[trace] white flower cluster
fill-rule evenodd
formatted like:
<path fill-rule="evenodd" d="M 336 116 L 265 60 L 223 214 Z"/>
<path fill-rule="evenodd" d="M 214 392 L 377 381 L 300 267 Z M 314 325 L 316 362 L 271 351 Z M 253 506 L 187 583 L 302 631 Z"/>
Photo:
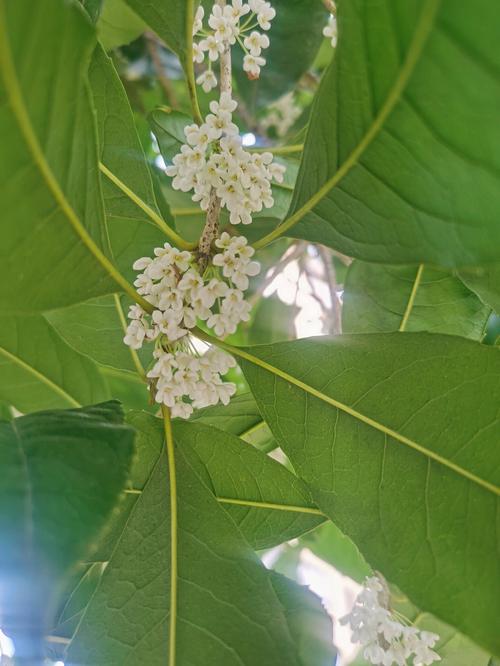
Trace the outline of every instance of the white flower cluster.
<path fill-rule="evenodd" d="M 178 250 L 167 243 L 154 250 L 155 258 L 143 257 L 134 262 L 133 269 L 141 271 L 134 283 L 137 290 L 154 308 L 151 316 L 138 305 L 131 306 L 128 315 L 130 321 L 123 341 L 133 349 L 140 349 L 144 342 L 154 342 L 156 363 L 147 376 L 154 381 L 156 401 L 171 407 L 172 415 L 187 418 L 195 407 L 202 407 L 222 402 L 226 405 L 235 390 L 234 384 L 222 382 L 221 376 L 235 363 L 229 355 L 213 350 L 198 358 L 189 338 L 189 333 L 196 325 L 197 319 L 201 320 L 219 336 L 224 336 L 235 332 L 240 321 L 249 321 L 251 305 L 244 299 L 243 291 L 248 288 L 249 276 L 257 275 L 261 267 L 252 258 L 254 250 L 244 237 L 232 237 L 225 231 L 215 242 L 220 251 L 213 257 L 213 266 L 207 270 L 205 276 L 200 275 L 192 253 Z M 217 277 L 219 266 L 224 279 Z"/>
<path fill-rule="evenodd" d="M 330 14 L 329 21 L 323 30 L 323 35 L 331 40 L 331 45 L 334 49 L 337 45 L 337 40 L 338 36 L 337 23 L 336 17 L 332 14 Z"/>
<path fill-rule="evenodd" d="M 200 127 L 195 123 L 184 128 L 187 143 L 181 147 L 181 152 L 173 157 L 173 165 L 166 168 L 166 174 L 173 177 L 172 188 L 186 192 L 194 189 L 193 201 L 199 202 L 202 209 L 207 210 L 209 205 L 211 192 L 214 188 L 223 205 L 229 211 L 231 224 L 249 224 L 252 220 L 252 214 L 261 210 L 263 206 L 270 209 L 274 203 L 271 186 L 272 180 L 282 183 L 285 167 L 274 162 L 271 152 L 251 153 L 243 149 L 237 126 L 232 121 L 232 114 L 237 105 L 228 93 L 223 92 L 220 97 L 220 101 L 211 101 L 210 106 L 211 112 Z"/>
<path fill-rule="evenodd" d="M 269 106 L 269 110 L 265 117 L 261 122 L 261 127 L 266 130 L 271 127 L 275 127 L 277 135 L 281 137 L 285 136 L 288 131 L 302 113 L 301 107 L 295 104 L 293 91 L 286 94 Z"/>
<path fill-rule="evenodd" d="M 193 36 L 200 36 L 202 40 L 193 43 L 193 58 L 195 62 L 202 63 L 208 53 L 208 69 L 197 78 L 197 83 L 203 87 L 204 91 L 208 92 L 217 85 L 217 80 L 212 70 L 212 63 L 216 61 L 226 48 L 238 42 L 244 52 L 243 68 L 251 79 L 259 78 L 261 67 L 265 65 L 266 61 L 261 54 L 263 49 L 268 48 L 270 43 L 268 36 L 254 29 L 258 27 L 265 31 L 270 29 L 272 20 L 276 14 L 270 3 L 265 0 L 248 0 L 247 4 L 240 0 L 232 0 L 231 4 L 222 6 L 215 4 L 209 17 L 208 24 L 211 30 L 203 29 L 204 10 L 201 5 L 196 12 L 193 28 Z M 242 22 L 243 16 L 249 16 Z"/>
<path fill-rule="evenodd" d="M 388 594 L 384 586 L 378 577 L 372 577 L 366 579 L 363 589 L 357 597 L 352 612 L 339 621 L 343 624 L 349 624 L 352 630 L 352 642 L 358 642 L 365 646 L 364 651 L 364 657 L 372 664 L 382 666 L 406 666 L 408 659 L 413 657 L 412 664 L 416 666 L 428 666 L 434 662 L 441 660 L 440 656 L 432 649 L 440 637 L 434 633 L 418 630 L 416 627 L 401 623 L 388 608 Z"/>
<path fill-rule="evenodd" d="M 153 367 L 147 374 L 148 378 L 155 380 L 155 402 L 169 406 L 172 416 L 187 419 L 192 413 L 194 408 L 200 408 L 216 404 L 220 401 L 226 406 L 236 390 L 235 383 L 225 382 L 220 377 L 236 364 L 232 356 L 211 347 L 206 353 L 199 357 L 185 351 L 170 353 L 162 349 L 155 350 L 154 355 L 157 360 Z"/>

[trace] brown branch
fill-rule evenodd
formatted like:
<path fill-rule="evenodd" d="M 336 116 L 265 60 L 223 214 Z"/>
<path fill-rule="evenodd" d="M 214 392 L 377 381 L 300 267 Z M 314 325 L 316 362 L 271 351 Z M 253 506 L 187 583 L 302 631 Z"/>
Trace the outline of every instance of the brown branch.
<path fill-rule="evenodd" d="M 203 273 L 210 259 L 212 244 L 216 238 L 218 233 L 221 204 L 220 198 L 217 196 L 215 188 L 211 188 L 210 197 L 205 226 L 200 239 L 198 247 L 198 260 L 201 274 Z M 221 94 L 225 92 L 232 96 L 232 87 L 231 46 L 227 43 L 223 52 L 220 56 L 220 90 Z M 226 0 L 217 0 L 218 4 L 222 7 L 226 5 Z"/>
<path fill-rule="evenodd" d="M 148 32 L 145 34 L 146 42 L 146 46 L 152 62 L 157 78 L 170 106 L 174 109 L 178 109 L 179 105 L 175 91 L 171 82 L 162 63 L 159 51 L 160 44 L 157 37 L 152 33 Z"/>
<path fill-rule="evenodd" d="M 322 0 L 324 5 L 328 12 L 329 12 L 335 16 L 336 16 L 336 6 L 333 0 Z"/>

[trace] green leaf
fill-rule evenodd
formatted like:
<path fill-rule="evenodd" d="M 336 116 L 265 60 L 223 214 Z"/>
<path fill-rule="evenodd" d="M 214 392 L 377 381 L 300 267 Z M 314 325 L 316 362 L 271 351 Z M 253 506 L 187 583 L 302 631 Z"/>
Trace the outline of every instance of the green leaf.
<path fill-rule="evenodd" d="M 190 422 L 206 424 L 235 435 L 259 449 L 269 452 L 278 446 L 268 426 L 263 420 L 255 400 L 250 392 L 233 397 L 228 406 L 219 405 L 198 410 L 194 414 L 190 419 Z"/>
<path fill-rule="evenodd" d="M 166 162 L 171 162 L 173 157 L 180 152 L 181 146 L 187 141 L 184 132 L 184 128 L 193 122 L 192 118 L 186 114 L 178 111 L 164 108 L 160 108 L 152 111 L 148 118 L 152 131 L 156 137 L 161 154 Z"/>
<path fill-rule="evenodd" d="M 499 62 L 496 27 L 500 20 L 500 4 L 494 0 L 483 0 L 458 7 L 452 0 L 409 0 L 395 4 L 392 0 L 341 0 L 338 7 L 339 43 L 332 63 L 325 73 L 314 104 L 295 196 L 288 216 L 291 236 L 329 245 L 349 256 L 384 263 L 423 263 L 452 267 L 498 261 L 500 254 L 500 227 L 496 216 L 500 202 L 499 176 L 500 130 L 496 115 L 500 104 Z"/>
<path fill-rule="evenodd" d="M 57 622 L 51 634 L 60 638 L 71 639 L 86 608 L 99 582 L 106 565 L 106 562 L 94 562 L 87 567 L 85 573 L 77 579 L 75 585 L 70 591 L 58 615 Z"/>
<path fill-rule="evenodd" d="M 126 2 L 161 39 L 183 60 L 185 55 L 188 39 L 191 39 L 192 25 L 188 26 L 188 16 L 193 10 L 194 0 L 150 0 L 146 2 L 142 0 L 125 0 Z"/>
<path fill-rule="evenodd" d="M 473 642 L 444 623 L 435 618 L 429 614 L 425 613 L 418 616 L 416 623 L 419 628 L 436 633 L 440 636 L 440 640 L 436 645 L 435 649 L 441 657 L 440 666 L 477 666 L 488 666 L 489 660 L 489 654 L 473 643 Z"/>
<path fill-rule="evenodd" d="M 295 335 L 294 320 L 299 311 L 298 307 L 285 304 L 276 296 L 272 296 L 267 298 L 261 298 L 256 307 L 254 313 L 254 317 L 248 335 L 248 342 L 251 344 L 259 344 L 293 339 Z"/>
<path fill-rule="evenodd" d="M 500 264 L 496 264 L 461 271 L 459 275 L 462 280 L 471 290 L 475 292 L 484 303 L 488 305 L 498 314 L 500 314 Z"/>
<path fill-rule="evenodd" d="M 174 425 L 175 440 L 181 448 L 192 446 L 206 467 L 215 496 L 230 515 L 252 547 L 256 549 L 265 549 L 301 535 L 325 521 L 324 516 L 319 515 L 306 485 L 279 463 L 233 435 L 205 425 L 179 422 Z"/>
<path fill-rule="evenodd" d="M 91 20 L 95 23 L 99 17 L 102 7 L 103 0 L 80 0 L 83 6 L 86 10 Z"/>
<path fill-rule="evenodd" d="M 18 317 L 5 315 L 0 317 L 0 364 L 2 379 L 0 386 L 0 399 L 6 401 L 20 411 L 24 413 L 42 409 L 76 407 L 101 401 L 108 398 L 109 394 L 96 366 L 90 359 L 74 350 L 59 336 L 57 331 L 40 315 Z"/>
<path fill-rule="evenodd" d="M 123 342 L 124 330 L 126 324 L 124 311 L 117 295 L 111 295 L 94 299 L 65 308 L 49 312 L 45 315 L 48 320 L 66 342 L 76 350 L 88 356 L 100 364 L 121 370 L 137 372 L 137 367 L 134 361 L 135 356 Z"/>
<path fill-rule="evenodd" d="M 135 127 L 132 112 L 125 91 L 112 62 L 99 46 L 94 52 L 89 73 L 90 82 L 97 113 L 101 162 L 111 173 L 113 177 L 122 183 L 122 188 L 118 187 L 106 174 L 101 175 L 107 221 L 113 253 L 121 272 L 132 282 L 136 276 L 131 266 L 138 257 L 150 255 L 154 247 L 162 246 L 167 239 L 164 233 L 145 211 L 133 201 L 124 189 L 136 196 L 148 210 L 166 226 L 162 219 L 156 203 L 150 171 Z"/>
<path fill-rule="evenodd" d="M 225 511 L 220 507 L 199 475 L 201 463 L 194 452 L 188 449 L 176 448 L 178 528 L 175 532 L 178 570 L 176 578 L 171 566 L 170 483 L 166 456 L 162 454 L 136 505 L 69 649 L 67 659 L 72 663 L 102 664 L 106 663 L 164 665 L 169 651 L 169 620 L 176 619 L 176 663 L 233 665 L 245 663 L 271 663 L 277 666 L 299 663 L 283 610 L 272 585 L 269 574 L 249 548 Z M 160 448 L 162 435 L 156 418 L 150 417 L 149 431 L 144 436 L 157 440 L 152 448 Z M 177 609 L 169 606 L 170 589 L 173 579 L 177 586 Z"/>
<path fill-rule="evenodd" d="M 367 563 L 352 540 L 348 537 L 335 525 L 329 521 L 319 527 L 310 534 L 305 536 L 302 544 L 312 551 L 316 556 L 330 564 L 344 575 L 348 576 L 361 584 L 367 576 L 373 575 L 373 571 Z"/>
<path fill-rule="evenodd" d="M 127 44 L 139 37 L 145 31 L 146 26 L 136 13 L 131 10 L 124 0 L 105 0 L 103 8 L 97 24 L 97 29 L 100 42 L 107 51 L 119 46 Z"/>
<path fill-rule="evenodd" d="M 238 351 L 243 371 L 267 423 L 300 477 L 308 483 L 318 506 L 356 543 L 369 563 L 401 588 L 420 608 L 430 611 L 493 652 L 500 652 L 500 643 L 495 618 L 500 611 L 500 593 L 496 571 L 498 559 L 495 528 L 485 532 L 484 524 L 494 525 L 499 499 L 499 450 L 497 445 L 500 429 L 498 414 L 500 359 L 497 349 L 456 337 L 415 333 L 393 333 L 306 339 Z"/>
<path fill-rule="evenodd" d="M 9 423 L 0 423 L 0 455 L 3 477 L 0 489 L 0 531 L 2 538 L 0 561 L 2 628 L 15 641 L 17 658 L 41 664 L 41 639 L 51 626 L 59 588 L 73 565 L 91 550 L 93 541 L 104 525 L 125 484 L 133 452 L 134 430 L 122 424 L 123 416 L 118 403 L 112 402 L 79 410 L 42 412 L 18 418 Z"/>
<path fill-rule="evenodd" d="M 322 29 L 326 24 L 328 15 L 322 3 L 315 0 L 273 0 L 272 5 L 276 12 L 276 16 L 271 25 L 271 29 L 267 32 L 271 46 L 262 53 L 267 62 L 258 80 L 249 80 L 242 67 L 243 54 L 239 46 L 232 50 L 236 62 L 235 75 L 238 86 L 238 91 L 252 111 L 259 110 L 286 93 L 295 86 L 303 74 L 310 69 L 322 42 Z"/>
<path fill-rule="evenodd" d="M 286 577 L 273 572 L 271 580 L 274 588 L 285 609 L 285 615 L 299 652 L 302 666 L 332 666 L 336 660 L 336 654 L 332 640 L 332 621 L 325 612 L 320 599 L 306 587 L 298 585 Z"/>
<path fill-rule="evenodd" d="M 424 331 L 453 334 L 477 340 L 482 339 L 491 310 L 480 301 L 473 292 L 466 288 L 462 281 L 447 272 L 426 267 L 377 265 L 354 261 L 349 268 L 344 288 L 342 318 L 343 331 L 347 333 L 366 333 L 399 331 Z"/>
<path fill-rule="evenodd" d="M 0 163 L 0 197 L 3 219 L 0 235 L 0 308 L 16 311 L 40 310 L 62 306 L 118 290 L 116 282 L 120 279 L 109 259 L 109 250 L 100 190 L 94 117 L 85 80 L 90 54 L 95 44 L 94 30 L 80 5 L 55 0 L 48 12 L 45 4 L 22 0 L 8 2 L 0 0 L 0 133 L 3 139 Z M 12 287 L 12 275 L 16 275 L 16 288 Z"/>

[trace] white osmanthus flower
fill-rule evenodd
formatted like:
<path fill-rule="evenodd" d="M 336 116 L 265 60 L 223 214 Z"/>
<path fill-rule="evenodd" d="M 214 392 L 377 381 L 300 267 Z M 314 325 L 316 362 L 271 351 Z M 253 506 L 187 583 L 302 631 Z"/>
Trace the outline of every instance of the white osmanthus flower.
<path fill-rule="evenodd" d="M 249 74 L 250 78 L 255 79 L 259 78 L 260 74 L 260 68 L 265 65 L 266 61 L 263 57 L 259 56 L 255 56 L 251 54 L 245 54 L 243 62 L 243 69 Z"/>
<path fill-rule="evenodd" d="M 194 36 L 202 30 L 203 24 L 204 13 L 204 9 L 202 5 L 200 5 L 197 10 L 194 18 L 192 35 Z"/>
<path fill-rule="evenodd" d="M 211 69 L 208 69 L 198 76 L 196 80 L 196 83 L 201 86 L 204 92 L 208 93 L 217 86 L 217 79 L 215 75 Z"/>
<path fill-rule="evenodd" d="M 428 666 L 442 658 L 432 649 L 439 639 L 438 635 L 402 623 L 388 608 L 389 596 L 385 586 L 377 576 L 366 579 L 363 589 L 356 599 L 353 608 L 349 614 L 340 620 L 341 624 L 348 624 L 352 631 L 352 642 L 361 643 L 364 647 L 364 657 L 372 664 L 380 666 L 406 666 L 411 657 L 413 666 Z"/>
<path fill-rule="evenodd" d="M 257 20 L 260 26 L 264 30 L 269 30 L 271 26 L 271 22 L 276 15 L 276 11 L 272 8 L 271 3 L 265 0 L 249 0 L 249 5 L 251 10 L 256 14 Z"/>
<path fill-rule="evenodd" d="M 328 24 L 324 27 L 323 31 L 323 35 L 328 38 L 331 40 L 331 45 L 334 49 L 337 45 L 338 34 L 336 17 L 332 14 L 330 14 L 329 20 Z"/>
<path fill-rule="evenodd" d="M 244 298 L 244 290 L 248 288 L 249 276 L 258 275 L 261 266 L 251 259 L 255 252 L 244 237 L 232 237 L 225 231 L 215 243 L 219 251 L 214 257 L 213 266 L 202 277 L 192 253 L 176 249 L 168 243 L 154 249 L 154 257 L 141 257 L 132 266 L 139 272 L 134 284 L 144 297 L 155 308 L 150 316 L 138 305 L 131 306 L 128 315 L 130 321 L 123 341 L 133 349 L 140 349 L 146 342 L 154 342 L 156 363 L 147 374 L 154 387 L 156 401 L 169 407 L 173 416 L 188 418 L 194 409 L 222 402 L 226 405 L 236 389 L 234 384 L 223 381 L 221 377 L 236 363 L 228 354 L 212 349 L 201 357 L 194 352 L 189 339 L 190 330 L 194 328 L 198 319 L 203 320 L 219 336 L 234 333 L 240 321 L 249 321 L 251 305 Z M 212 108 L 218 112 L 230 113 L 232 102 L 224 98 Z M 221 267 L 224 280 L 217 275 Z"/>
<path fill-rule="evenodd" d="M 193 191 L 192 200 L 200 203 L 202 210 L 208 209 L 212 187 L 228 212 L 231 224 L 249 224 L 252 220 L 252 214 L 274 205 L 271 185 L 272 181 L 282 182 L 285 167 L 273 161 L 273 156 L 270 152 L 258 153 L 250 153 L 243 148 L 237 127 L 232 121 L 232 114 L 237 105 L 228 93 L 222 92 L 219 101 L 210 102 L 210 112 L 202 125 L 192 124 L 184 128 L 187 143 L 181 147 L 181 152 L 174 156 L 171 166 L 166 167 L 166 174 L 173 178 L 172 184 L 173 188 L 184 192 Z"/>
<path fill-rule="evenodd" d="M 208 29 L 203 30 L 203 23 L 204 13 L 201 7 L 196 14 L 193 27 L 193 36 L 199 35 L 203 38 L 193 44 L 193 58 L 196 63 L 201 63 L 204 59 L 204 53 L 208 53 L 210 73 L 213 62 L 217 61 L 226 48 L 238 43 L 245 52 L 244 69 L 252 79 L 259 78 L 260 69 L 266 62 L 261 55 L 262 50 L 268 48 L 270 43 L 269 37 L 255 30 L 257 26 L 266 31 L 270 29 L 272 21 L 276 14 L 270 3 L 263 0 L 251 0 L 247 3 L 242 0 L 234 0 L 223 7 L 218 4 L 214 5 L 208 18 Z M 200 75 L 197 81 L 207 93 L 213 86 L 214 75 L 209 75 L 205 72 L 205 76 Z"/>
<path fill-rule="evenodd" d="M 262 49 L 265 49 L 269 47 L 270 41 L 268 36 L 257 31 L 252 31 L 252 33 L 244 39 L 244 45 L 252 56 L 260 56 Z"/>

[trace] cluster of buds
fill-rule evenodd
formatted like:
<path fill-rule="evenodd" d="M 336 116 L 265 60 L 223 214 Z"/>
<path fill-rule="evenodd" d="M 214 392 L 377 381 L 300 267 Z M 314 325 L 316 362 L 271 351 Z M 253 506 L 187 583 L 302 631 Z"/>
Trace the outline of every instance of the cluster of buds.
<path fill-rule="evenodd" d="M 266 130 L 272 127 L 276 129 L 276 134 L 280 137 L 284 137 L 302 113 L 302 108 L 295 103 L 293 91 L 286 94 L 270 105 L 266 114 L 259 125 Z"/>
<path fill-rule="evenodd" d="M 171 408 L 173 416 L 188 418 L 194 408 L 216 404 L 220 401 L 226 404 L 235 390 L 234 384 L 223 382 L 221 377 L 235 362 L 228 354 L 212 350 L 199 357 L 189 335 L 200 319 L 219 336 L 224 336 L 235 332 L 239 323 L 250 319 L 250 305 L 244 298 L 244 292 L 249 286 L 249 276 L 257 275 L 261 267 L 252 258 L 254 250 L 244 237 L 231 237 L 225 231 L 216 242 L 219 252 L 214 256 L 212 265 L 201 275 L 193 254 L 173 247 L 168 243 L 154 250 L 154 257 L 142 257 L 133 264 L 134 270 L 141 271 L 134 282 L 137 290 L 154 308 L 150 315 L 138 305 L 132 305 L 128 313 L 129 321 L 124 342 L 133 349 L 139 349 L 146 343 L 154 343 L 155 366 L 146 374 L 152 381 L 156 401 Z"/>
<path fill-rule="evenodd" d="M 238 43 L 244 51 L 243 68 L 251 79 L 259 78 L 261 67 L 265 65 L 266 61 L 262 56 L 262 50 L 268 48 L 270 43 L 268 36 L 255 29 L 259 28 L 265 31 L 270 29 L 272 20 L 275 16 L 276 12 L 266 0 L 249 0 L 247 4 L 240 0 L 232 0 L 231 4 L 223 6 L 215 4 L 208 19 L 209 29 L 203 29 L 204 10 L 202 6 L 198 7 L 193 26 L 193 36 L 202 38 L 197 42 L 193 42 L 193 58 L 195 62 L 202 63 L 208 53 L 208 68 L 198 77 L 197 82 L 207 93 L 217 85 L 217 80 L 211 66 L 227 48 Z"/>
<path fill-rule="evenodd" d="M 415 627 L 402 622 L 404 618 L 397 616 L 389 610 L 389 594 L 383 581 L 377 577 L 371 577 L 366 579 L 363 589 L 357 597 L 352 611 L 339 621 L 343 624 L 348 624 L 352 631 L 352 642 L 364 645 L 364 657 L 372 664 L 379 666 L 406 666 L 410 658 L 414 666 L 427 666 L 441 659 L 433 649 L 440 637 L 433 633 L 419 630 Z"/>
<path fill-rule="evenodd" d="M 221 200 L 221 205 L 229 211 L 231 224 L 249 224 L 252 220 L 252 214 L 274 205 L 271 185 L 271 181 L 283 182 L 284 167 L 274 161 L 271 152 L 251 153 L 243 149 L 237 126 L 232 121 L 232 114 L 237 105 L 227 92 L 222 92 L 219 101 L 210 102 L 210 112 L 202 125 L 192 124 L 184 128 L 187 143 L 181 147 L 181 152 L 174 156 L 171 166 L 166 167 L 166 173 L 173 178 L 172 187 L 185 192 L 194 191 L 192 199 L 200 204 L 202 210 L 208 210 L 212 188 Z"/>

